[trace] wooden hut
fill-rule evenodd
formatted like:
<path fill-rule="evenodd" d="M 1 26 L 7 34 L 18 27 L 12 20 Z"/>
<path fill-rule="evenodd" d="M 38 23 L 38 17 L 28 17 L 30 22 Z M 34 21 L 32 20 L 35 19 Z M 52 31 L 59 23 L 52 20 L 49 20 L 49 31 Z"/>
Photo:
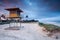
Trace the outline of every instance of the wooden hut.
<path fill-rule="evenodd" d="M 8 30 L 9 29 L 17 29 L 19 24 L 16 22 L 19 22 L 20 24 L 19 28 L 21 25 L 21 22 L 17 20 L 21 20 L 21 12 L 23 12 L 21 9 L 17 8 L 8 8 L 4 10 L 10 11 L 9 12 L 9 17 L 7 18 L 9 18 L 11 22 L 10 22 Z M 13 23 L 15 24 L 12 24 Z M 12 26 L 13 25 L 15 26 Z"/>
<path fill-rule="evenodd" d="M 9 17 L 12 21 L 12 19 L 17 19 L 22 17 L 20 17 L 21 13 L 22 12 L 23 12 L 21 9 L 17 8 L 8 8 L 4 10 L 8 10 L 10 13 L 9 12 Z"/>

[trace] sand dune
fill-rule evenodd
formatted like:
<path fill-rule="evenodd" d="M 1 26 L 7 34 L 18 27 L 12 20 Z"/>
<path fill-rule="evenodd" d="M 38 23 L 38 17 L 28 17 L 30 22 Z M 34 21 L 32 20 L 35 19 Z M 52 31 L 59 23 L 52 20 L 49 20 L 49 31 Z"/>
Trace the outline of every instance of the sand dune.
<path fill-rule="evenodd" d="M 5 28 L 9 27 L 8 26 L 8 24 L 2 25 L 0 25 L 0 40 L 56 40 L 56 39 L 48 37 L 47 35 L 46 37 L 46 33 L 42 31 L 42 27 L 39 26 L 37 22 L 37 24 L 35 23 L 36 24 L 31 23 L 34 25 L 28 24 L 28 26 L 25 24 L 21 25 L 25 27 L 21 27 L 20 30 L 2 30 Z M 4 27 L 3 28 L 3 26 L 4 26 Z M 8 27 L 6 27 L 6 26 L 7 26 Z"/>

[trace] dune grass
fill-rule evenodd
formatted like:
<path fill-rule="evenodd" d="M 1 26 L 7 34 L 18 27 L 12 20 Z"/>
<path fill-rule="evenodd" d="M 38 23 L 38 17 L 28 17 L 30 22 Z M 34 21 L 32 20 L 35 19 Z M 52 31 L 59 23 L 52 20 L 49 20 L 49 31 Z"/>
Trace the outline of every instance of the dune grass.
<path fill-rule="evenodd" d="M 39 25 L 43 27 L 48 31 L 52 32 L 53 31 L 60 31 L 60 27 L 56 25 L 50 24 L 39 23 Z"/>

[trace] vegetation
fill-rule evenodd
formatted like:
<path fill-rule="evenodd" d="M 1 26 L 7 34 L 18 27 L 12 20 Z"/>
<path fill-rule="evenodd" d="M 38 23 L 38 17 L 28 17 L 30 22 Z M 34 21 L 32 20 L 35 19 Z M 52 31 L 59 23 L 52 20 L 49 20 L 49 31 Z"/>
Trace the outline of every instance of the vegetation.
<path fill-rule="evenodd" d="M 46 30 L 51 32 L 56 31 L 60 31 L 60 27 L 52 24 L 49 24 L 39 23 L 39 25 L 45 28 L 46 28 Z"/>
<path fill-rule="evenodd" d="M 6 21 L 3 20 L 2 22 L 0 19 L 0 25 L 7 24 L 11 23 L 9 22 L 11 21 L 6 20 Z"/>

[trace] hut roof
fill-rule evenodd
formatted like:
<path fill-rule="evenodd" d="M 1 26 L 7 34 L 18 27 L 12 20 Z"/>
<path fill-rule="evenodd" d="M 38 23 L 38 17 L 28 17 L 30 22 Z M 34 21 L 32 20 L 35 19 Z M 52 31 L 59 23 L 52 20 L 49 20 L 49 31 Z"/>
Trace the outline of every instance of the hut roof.
<path fill-rule="evenodd" d="M 16 11 L 23 12 L 21 9 L 17 8 L 7 8 L 4 10 L 12 11 Z"/>

